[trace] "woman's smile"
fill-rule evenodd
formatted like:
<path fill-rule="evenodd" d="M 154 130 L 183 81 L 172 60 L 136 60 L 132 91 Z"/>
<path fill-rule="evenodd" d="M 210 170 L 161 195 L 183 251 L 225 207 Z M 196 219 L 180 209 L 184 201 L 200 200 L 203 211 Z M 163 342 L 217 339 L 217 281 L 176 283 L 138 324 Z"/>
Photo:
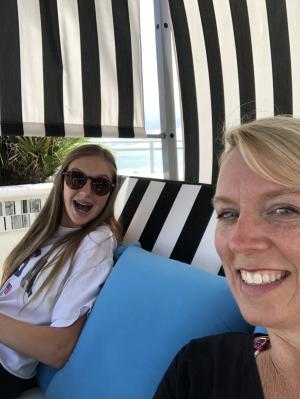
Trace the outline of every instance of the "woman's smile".
<path fill-rule="evenodd" d="M 288 276 L 288 272 L 284 271 L 268 271 L 270 270 L 262 271 L 259 270 L 255 271 L 249 271 L 242 269 L 240 270 L 241 278 L 246 284 L 257 285 L 264 285 L 272 283 L 276 281 L 281 280 L 287 277 Z"/>

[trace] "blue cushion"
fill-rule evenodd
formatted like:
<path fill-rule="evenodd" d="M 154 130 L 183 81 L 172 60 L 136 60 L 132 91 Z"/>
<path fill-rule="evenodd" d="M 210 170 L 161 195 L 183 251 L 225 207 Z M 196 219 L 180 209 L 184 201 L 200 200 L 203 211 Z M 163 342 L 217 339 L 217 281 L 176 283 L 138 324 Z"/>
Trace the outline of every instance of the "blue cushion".
<path fill-rule="evenodd" d="M 267 329 L 265 327 L 261 326 L 256 326 L 254 330 L 254 334 L 268 334 L 267 331 Z"/>
<path fill-rule="evenodd" d="M 57 373 L 58 369 L 44 364 L 40 363 L 37 370 L 37 377 L 38 383 L 42 391 L 45 392 L 50 382 L 56 373 Z"/>
<path fill-rule="evenodd" d="M 40 363 L 38 367 L 37 373 L 37 377 L 38 383 L 42 390 L 44 391 L 48 388 L 49 383 L 58 370 L 58 369 L 48 366 L 44 364 Z M 124 242 L 120 242 L 117 247 L 114 253 L 114 260 L 117 261 L 118 259 L 129 246 L 132 246 L 141 247 L 140 243 L 137 241 L 130 244 L 130 245 Z"/>
<path fill-rule="evenodd" d="M 252 328 L 244 321 L 232 297 L 225 278 L 205 272 L 176 261 L 161 257 L 137 247 L 129 247 L 123 253 L 109 277 L 85 325 L 83 332 L 70 360 L 63 369 L 57 372 L 50 382 L 46 391 L 46 398 L 51 399 L 79 398 L 120 399 L 150 399 L 166 368 L 177 351 L 192 338 L 230 331 L 251 332 Z"/>

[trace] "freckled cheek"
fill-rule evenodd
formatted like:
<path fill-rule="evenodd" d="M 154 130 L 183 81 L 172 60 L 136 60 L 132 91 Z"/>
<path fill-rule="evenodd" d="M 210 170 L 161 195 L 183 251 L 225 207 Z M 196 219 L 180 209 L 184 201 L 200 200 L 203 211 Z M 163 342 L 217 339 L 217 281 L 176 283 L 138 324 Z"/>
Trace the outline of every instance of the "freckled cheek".
<path fill-rule="evenodd" d="M 215 233 L 215 246 L 218 253 L 222 260 L 227 258 L 229 254 L 228 245 L 228 237 L 223 230 L 217 227 Z"/>
<path fill-rule="evenodd" d="M 282 232 L 275 231 L 271 232 L 269 236 L 272 241 L 273 245 L 281 252 L 287 256 L 285 257 L 294 257 L 300 259 L 300 229 L 291 229 L 288 231 L 286 230 Z"/>
<path fill-rule="evenodd" d="M 108 199 L 108 196 L 104 197 L 99 197 L 97 200 L 96 204 L 97 208 L 102 210 L 106 204 Z"/>
<path fill-rule="evenodd" d="M 278 240 L 277 243 L 278 244 L 274 243 L 277 248 L 277 250 L 281 252 L 281 255 L 287 259 L 289 263 L 291 263 L 297 265 L 300 270 L 300 233 L 298 233 L 298 239 L 295 237 L 290 237 L 288 240 L 288 237 L 282 238 L 282 240 Z"/>
<path fill-rule="evenodd" d="M 65 189 L 63 195 L 63 200 L 64 206 L 66 206 L 68 202 L 69 197 Z"/>
<path fill-rule="evenodd" d="M 222 264 L 225 274 L 229 281 L 233 280 L 234 278 L 230 265 L 232 265 L 234 260 L 233 258 L 234 254 L 230 251 L 229 247 L 228 236 L 228 232 L 225 232 L 221 229 L 216 228 L 215 239 L 215 246 L 218 253 L 221 259 Z"/>
<path fill-rule="evenodd" d="M 74 192 L 71 191 L 66 185 L 67 184 L 64 184 L 63 197 L 64 204 L 67 205 L 72 199 L 73 194 L 74 196 Z"/>

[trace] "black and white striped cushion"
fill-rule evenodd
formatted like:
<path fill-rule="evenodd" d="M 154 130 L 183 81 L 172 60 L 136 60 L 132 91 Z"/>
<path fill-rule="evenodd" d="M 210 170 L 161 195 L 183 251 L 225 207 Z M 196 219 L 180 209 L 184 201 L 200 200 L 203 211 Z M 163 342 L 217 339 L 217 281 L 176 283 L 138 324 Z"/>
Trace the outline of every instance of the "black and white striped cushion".
<path fill-rule="evenodd" d="M 123 226 L 125 235 L 123 240 L 127 243 L 140 242 L 143 248 L 169 258 L 175 259 L 214 273 L 221 273 L 221 262 L 216 252 L 214 244 L 214 232 L 216 220 L 211 203 L 214 190 L 213 185 L 189 184 L 184 182 L 132 177 L 126 177 L 117 196 L 115 214 Z"/>
<path fill-rule="evenodd" d="M 139 0 L 122 1 L 104 0 L 74 0 L 46 1 L 28 0 L 24 1 L 10 0 L 0 2 L 0 134 L 4 135 L 63 136 L 83 135 L 94 137 L 131 137 L 145 135 L 143 108 L 139 8 Z"/>
<path fill-rule="evenodd" d="M 208 183 L 216 181 L 218 167 L 217 162 L 218 142 L 223 126 L 228 127 L 238 125 L 243 121 L 280 114 L 289 114 L 300 115 L 300 4 L 299 0 L 222 0 L 218 1 L 206 0 L 169 0 L 175 38 L 181 91 L 185 140 L 185 180 L 193 182 L 199 181 Z"/>

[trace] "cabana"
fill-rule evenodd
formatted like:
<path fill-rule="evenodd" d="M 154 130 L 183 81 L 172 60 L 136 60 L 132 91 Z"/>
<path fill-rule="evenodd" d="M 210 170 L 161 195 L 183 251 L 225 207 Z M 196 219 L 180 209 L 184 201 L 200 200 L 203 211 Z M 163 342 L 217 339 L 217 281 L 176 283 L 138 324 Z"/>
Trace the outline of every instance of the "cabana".
<path fill-rule="evenodd" d="M 217 157 L 222 129 L 257 118 L 279 114 L 300 114 L 300 29 L 299 25 L 300 5 L 297 0 L 223 0 L 154 0 L 157 48 L 161 134 L 165 179 L 124 177 L 116 205 L 116 215 L 124 225 L 126 247 L 119 250 L 117 263 L 102 290 L 72 356 L 63 369 L 58 371 L 41 364 L 39 371 L 40 389 L 25 393 L 22 398 L 49 398 L 150 399 L 167 365 L 179 348 L 191 338 L 226 331 L 253 331 L 254 326 L 249 326 L 242 318 L 230 294 L 213 242 L 214 218 L 211 202 L 217 175 Z M 19 1 L 0 2 L 0 115 L 2 135 L 116 137 L 135 139 L 146 135 L 144 123 L 139 8 L 139 0 L 95 0 Z M 184 182 L 177 179 L 175 115 L 171 45 L 175 50 L 180 91 L 184 145 Z"/>

